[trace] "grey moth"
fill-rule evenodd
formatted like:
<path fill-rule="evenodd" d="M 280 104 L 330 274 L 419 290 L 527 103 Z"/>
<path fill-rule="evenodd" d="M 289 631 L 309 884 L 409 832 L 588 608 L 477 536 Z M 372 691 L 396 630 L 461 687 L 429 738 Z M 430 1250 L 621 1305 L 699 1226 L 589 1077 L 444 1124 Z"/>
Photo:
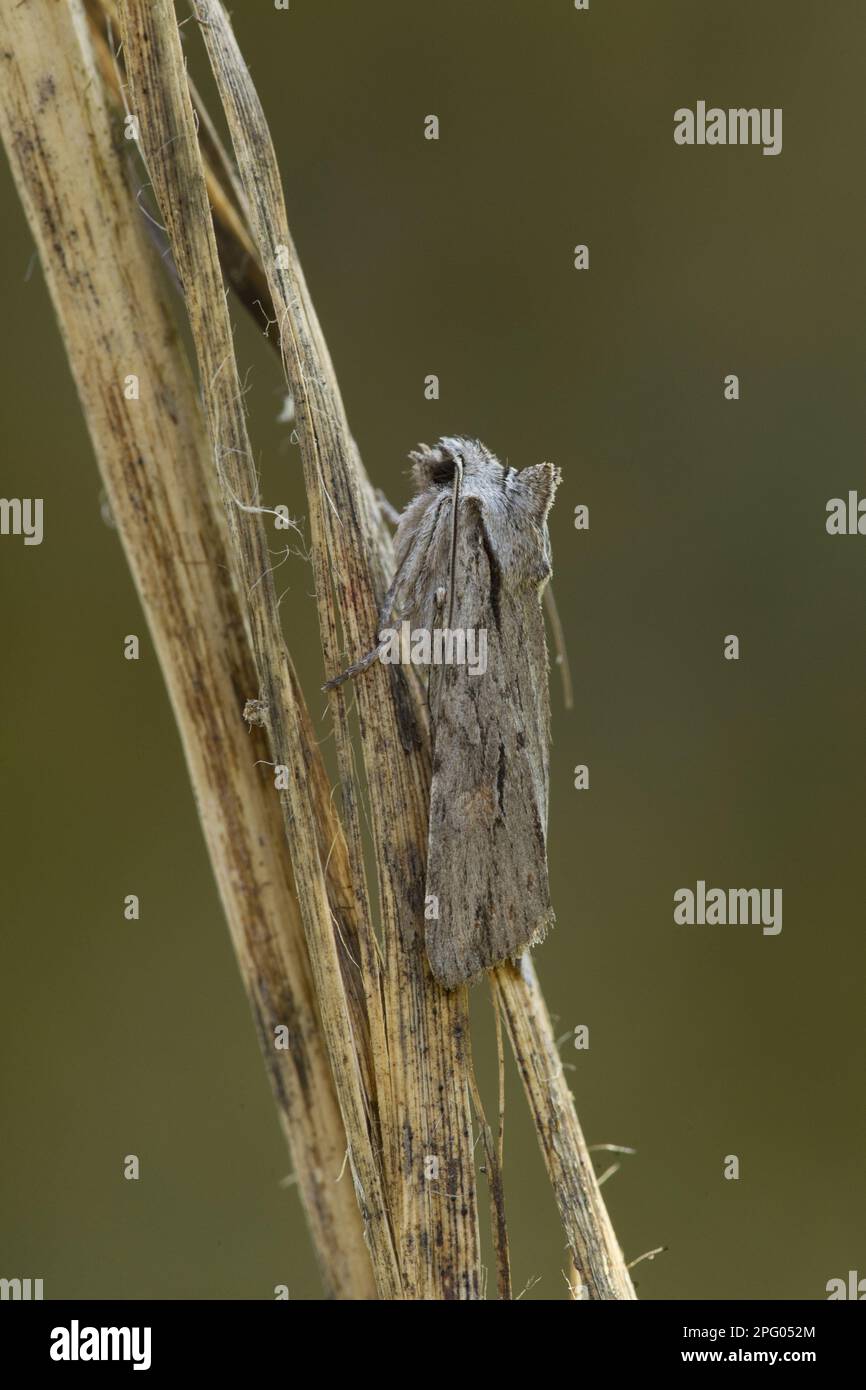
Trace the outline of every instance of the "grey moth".
<path fill-rule="evenodd" d="M 432 973 L 447 988 L 456 988 L 540 942 L 553 924 L 546 855 L 550 726 L 547 649 L 541 599 L 552 572 L 547 517 L 561 476 L 550 462 L 518 470 L 503 466 L 481 442 L 449 436 L 431 448 L 423 446 L 411 455 L 416 494 L 400 516 L 395 537 L 395 575 L 381 608 L 378 646 L 329 685 L 365 670 L 375 660 L 409 659 L 425 668 L 432 740 L 432 772 L 425 896 L 425 945 Z"/>

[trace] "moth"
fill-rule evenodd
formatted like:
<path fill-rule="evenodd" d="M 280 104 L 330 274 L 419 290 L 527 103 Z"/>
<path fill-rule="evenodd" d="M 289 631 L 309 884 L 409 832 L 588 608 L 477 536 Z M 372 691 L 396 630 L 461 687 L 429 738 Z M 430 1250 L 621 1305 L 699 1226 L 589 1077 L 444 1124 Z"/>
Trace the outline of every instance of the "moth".
<path fill-rule="evenodd" d="M 553 571 L 547 519 L 560 478 L 560 470 L 548 462 L 518 470 L 504 466 L 480 441 L 448 436 L 411 454 L 415 495 L 399 518 L 395 538 L 395 575 L 380 610 L 378 643 L 363 659 L 328 683 L 330 687 L 401 651 L 425 667 L 432 739 L 432 773 L 425 896 L 425 946 L 432 973 L 447 988 L 459 987 L 540 942 L 553 924 L 546 855 L 550 726 L 547 650 L 541 599 Z"/>

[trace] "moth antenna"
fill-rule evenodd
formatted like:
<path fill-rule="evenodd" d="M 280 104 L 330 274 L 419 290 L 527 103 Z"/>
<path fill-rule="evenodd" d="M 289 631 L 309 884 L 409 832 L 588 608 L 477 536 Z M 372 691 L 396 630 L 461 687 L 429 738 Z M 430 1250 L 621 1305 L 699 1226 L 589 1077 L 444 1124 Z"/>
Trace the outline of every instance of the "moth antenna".
<path fill-rule="evenodd" d="M 455 599 L 456 558 L 458 534 L 458 512 L 463 480 L 463 464 L 461 459 L 455 455 L 455 466 L 452 495 L 452 521 L 448 605 L 448 630 L 452 628 Z M 439 688 L 437 710 L 444 696 L 444 680 Z M 430 684 L 428 680 L 428 710 L 432 721 L 433 713 L 430 697 Z"/>
<path fill-rule="evenodd" d="M 544 591 L 544 603 L 553 636 L 556 655 L 556 664 L 560 669 L 564 706 L 569 711 L 573 709 L 573 689 L 566 642 L 553 591 L 552 584 L 548 583 Z"/>
<path fill-rule="evenodd" d="M 448 625 L 450 630 L 452 624 L 455 596 L 456 558 L 458 531 L 458 511 L 463 479 L 463 464 L 461 459 L 455 455 L 455 467 L 452 497 L 452 530 L 449 587 L 450 585 Z"/>

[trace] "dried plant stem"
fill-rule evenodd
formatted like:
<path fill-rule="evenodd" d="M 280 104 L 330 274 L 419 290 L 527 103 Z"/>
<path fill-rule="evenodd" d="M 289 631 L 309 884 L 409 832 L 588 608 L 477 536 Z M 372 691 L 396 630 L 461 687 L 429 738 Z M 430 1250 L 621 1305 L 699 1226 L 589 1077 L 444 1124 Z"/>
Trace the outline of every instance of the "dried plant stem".
<path fill-rule="evenodd" d="M 284 853 L 280 812 L 254 764 L 268 753 L 260 732 L 248 733 L 240 717 L 245 698 L 256 693 L 257 678 L 248 653 L 239 606 L 221 564 L 223 529 L 210 507 L 208 446 L 194 389 L 172 316 L 164 274 L 146 235 L 116 147 L 78 0 L 36 7 L 0 0 L 4 78 L 0 122 L 12 169 L 34 235 L 112 510 L 168 686 L 209 851 L 328 1293 L 341 1297 L 372 1298 L 376 1290 L 357 1206 L 349 1183 L 336 1183 L 347 1144 L 320 1030 L 295 891 Z M 293 1045 L 284 1051 L 274 1047 L 274 1027 L 288 1024 Z M 123 383 L 131 374 L 139 378 L 139 399 L 126 400 Z"/>
<path fill-rule="evenodd" d="M 316 830 L 307 796 L 296 696 L 281 633 L 268 549 L 261 517 L 242 508 L 256 502 L 256 480 L 224 291 L 174 10 L 170 0 L 124 0 L 121 12 L 125 59 L 144 157 L 160 207 L 183 288 L 198 360 L 203 402 L 227 516 L 233 565 L 246 600 L 251 644 L 275 764 L 289 770 L 280 796 L 321 1016 L 348 1142 L 351 1167 L 381 1297 L 399 1298 L 402 1284 L 385 1197 L 382 1169 L 367 1120 L 365 1097 Z"/>
<path fill-rule="evenodd" d="M 426 849 L 429 764 L 419 716 L 403 673 L 379 667 L 356 687 L 386 954 L 384 990 L 389 1066 L 378 1092 L 400 1259 L 407 1298 L 474 1298 L 480 1295 L 479 1249 L 469 1088 L 469 1045 L 466 991 L 445 994 L 432 979 L 423 951 L 423 868 Z M 330 677 L 344 665 L 341 638 L 350 652 L 365 649 L 376 627 L 378 598 L 370 569 L 369 482 L 362 475 L 332 367 L 289 232 L 274 150 L 260 103 L 221 5 L 207 1 L 196 8 L 220 92 L 251 216 L 251 230 L 267 275 L 289 384 L 293 392 L 307 492 L 317 598 L 326 672 Z M 341 767 L 344 808 L 354 817 L 357 803 L 349 779 L 348 734 L 340 690 L 331 695 Z"/>
<path fill-rule="evenodd" d="M 486 1161 L 486 1170 L 490 1195 L 491 1234 L 497 1270 L 497 1290 L 499 1299 L 505 1301 L 512 1299 L 512 1284 L 503 1177 L 501 1145 L 498 1149 L 486 1118 L 482 1100 L 473 1069 L 470 1079 L 470 1090 Z"/>
<path fill-rule="evenodd" d="M 526 955 L 519 966 L 503 965 L 490 974 L 503 1014 L 576 1270 L 582 1282 L 581 1297 L 592 1300 L 635 1299 L 634 1289 L 601 1194 L 564 1072 L 550 1020 L 530 958 Z"/>

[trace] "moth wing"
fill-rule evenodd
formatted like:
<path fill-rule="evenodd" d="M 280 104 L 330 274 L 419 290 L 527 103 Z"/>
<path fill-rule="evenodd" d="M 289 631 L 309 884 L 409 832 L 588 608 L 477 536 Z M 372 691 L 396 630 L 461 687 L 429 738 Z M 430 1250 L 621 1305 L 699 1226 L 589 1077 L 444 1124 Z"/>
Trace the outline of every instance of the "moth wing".
<path fill-rule="evenodd" d="M 476 633 L 476 666 L 456 663 L 431 666 L 428 690 L 433 736 L 433 760 L 426 892 L 430 914 L 434 899 L 436 915 L 426 921 L 426 946 L 432 972 L 447 987 L 454 988 L 542 940 L 554 920 L 550 902 L 546 853 L 549 723 L 547 655 L 539 588 L 530 584 L 516 589 L 503 582 L 481 509 L 468 501 L 462 506 L 455 558 L 458 581 L 450 623 L 453 630 Z M 486 637 L 486 664 L 481 671 L 481 633 Z M 448 622 L 449 593 L 441 626 Z"/>

